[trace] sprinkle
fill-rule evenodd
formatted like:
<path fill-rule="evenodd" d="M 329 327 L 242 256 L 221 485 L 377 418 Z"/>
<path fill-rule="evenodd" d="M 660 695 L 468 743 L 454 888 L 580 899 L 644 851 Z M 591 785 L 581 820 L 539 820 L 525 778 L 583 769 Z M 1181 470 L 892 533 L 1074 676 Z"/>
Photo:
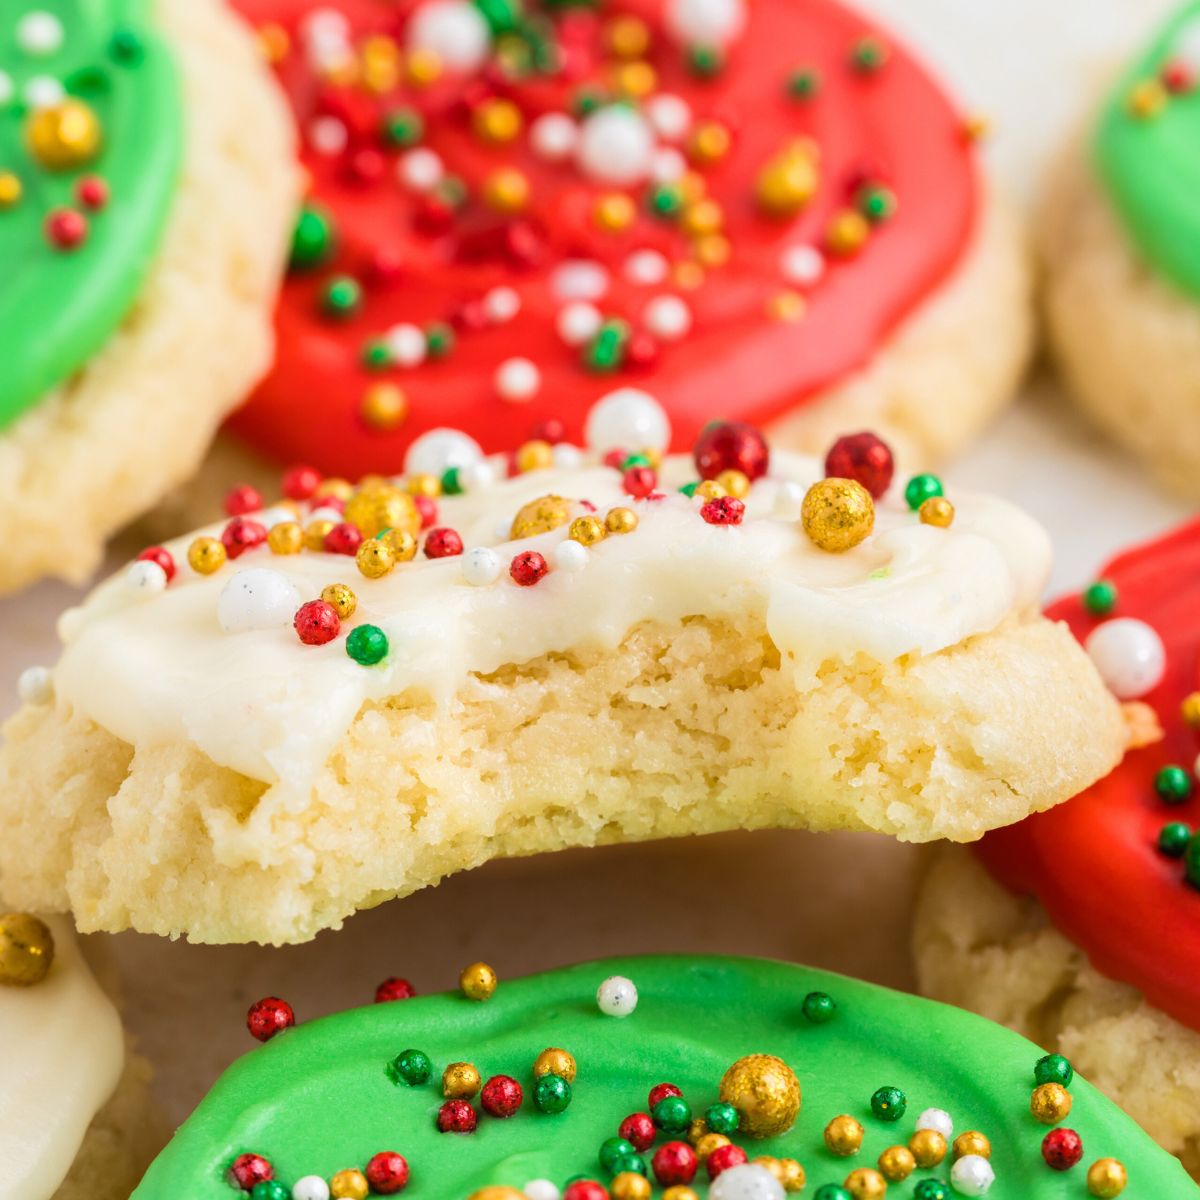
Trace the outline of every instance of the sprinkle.
<path fill-rule="evenodd" d="M 382 629 L 372 624 L 364 624 L 353 628 L 346 640 L 346 651 L 348 656 L 361 665 L 370 666 L 377 664 L 387 656 L 389 648 L 388 638 Z"/>

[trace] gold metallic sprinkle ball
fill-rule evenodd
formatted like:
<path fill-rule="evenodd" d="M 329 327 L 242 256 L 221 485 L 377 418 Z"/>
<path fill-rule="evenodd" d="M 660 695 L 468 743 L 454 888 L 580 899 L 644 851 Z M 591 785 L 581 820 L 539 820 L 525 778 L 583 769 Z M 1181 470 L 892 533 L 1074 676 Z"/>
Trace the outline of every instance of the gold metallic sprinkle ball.
<path fill-rule="evenodd" d="M 907 1178 L 917 1168 L 917 1161 L 913 1151 L 909 1148 L 901 1145 L 894 1145 L 884 1150 L 880 1155 L 878 1161 L 879 1170 L 888 1182 L 898 1182 Z M 944 1154 L 944 1138 L 943 1140 L 943 1156 Z"/>
<path fill-rule="evenodd" d="M 739 1111 L 739 1131 L 754 1140 L 773 1137 L 787 1132 L 795 1122 L 801 1107 L 801 1091 L 799 1081 L 789 1066 L 776 1056 L 755 1054 L 742 1057 L 728 1069 L 721 1082 L 719 1092 L 721 1100 L 732 1104 Z"/>
<path fill-rule="evenodd" d="M 662 1195 L 662 1200 L 699 1200 L 698 1194 L 691 1188 L 683 1185 L 676 1185 L 666 1189 Z"/>
<path fill-rule="evenodd" d="M 497 988 L 497 976 L 495 970 L 485 962 L 476 962 L 465 968 L 460 975 L 459 985 L 463 993 L 468 999 L 476 1001 L 485 1001 L 491 998 Z"/>
<path fill-rule="evenodd" d="M 939 1165 L 945 1158 L 948 1148 L 945 1136 L 935 1129 L 916 1130 L 909 1141 L 908 1146 L 919 1168 L 926 1169 Z"/>
<path fill-rule="evenodd" d="M 57 104 L 34 110 L 27 123 L 26 136 L 30 153 L 43 166 L 50 170 L 70 170 L 81 166 L 91 160 L 99 150 L 102 138 L 101 125 L 94 111 L 84 102 L 75 98 L 69 98 Z"/>
<path fill-rule="evenodd" d="M 23 913 L 9 913 L 0 916 L 0 984 L 18 986 L 32 986 L 44 980 L 53 962 L 55 949 L 53 937 L 47 925 L 36 917 Z"/>
<path fill-rule="evenodd" d="M 536 1079 L 549 1074 L 557 1075 L 573 1085 L 577 1072 L 577 1063 L 573 1056 L 564 1049 L 551 1047 L 544 1050 L 538 1055 L 533 1067 L 533 1074 Z"/>
<path fill-rule="evenodd" d="M 489 1185 L 472 1193 L 469 1200 L 526 1200 L 525 1193 L 514 1188 L 504 1185 Z"/>
<path fill-rule="evenodd" d="M 970 1155 L 977 1155 L 984 1158 L 990 1159 L 991 1151 L 991 1144 L 989 1139 L 982 1133 L 978 1131 L 966 1131 L 954 1139 L 953 1146 L 953 1158 L 956 1162 L 960 1158 Z"/>
<path fill-rule="evenodd" d="M 839 1115 L 830 1121 L 824 1131 L 825 1146 L 834 1154 L 840 1157 L 850 1157 L 861 1149 L 864 1133 L 863 1127 L 854 1117 L 847 1115 Z"/>
<path fill-rule="evenodd" d="M 806 1174 L 804 1168 L 795 1158 L 783 1158 L 779 1160 L 782 1170 L 782 1183 L 786 1193 L 792 1193 L 802 1191 L 806 1184 Z"/>
<path fill-rule="evenodd" d="M 443 1094 L 448 1098 L 469 1099 L 478 1093 L 482 1082 L 480 1072 L 473 1064 L 466 1062 L 456 1062 L 448 1065 L 443 1072 L 442 1083 Z"/>
<path fill-rule="evenodd" d="M 1072 1097 L 1065 1087 L 1058 1083 L 1048 1082 L 1036 1087 L 1031 1093 L 1030 1109 L 1034 1117 L 1043 1124 L 1054 1125 L 1065 1119 L 1072 1107 Z"/>
<path fill-rule="evenodd" d="M 730 1139 L 724 1135 L 713 1132 L 708 1132 L 700 1137 L 693 1145 L 699 1162 L 703 1166 L 715 1150 L 730 1143 Z"/>
<path fill-rule="evenodd" d="M 367 1200 L 369 1192 L 369 1185 L 363 1173 L 356 1169 L 347 1169 L 337 1172 L 330 1180 L 330 1196 L 336 1200 Z"/>
<path fill-rule="evenodd" d="M 1087 1175 L 1087 1186 L 1089 1194 L 1102 1200 L 1110 1200 L 1123 1192 L 1128 1182 L 1127 1170 L 1120 1161 L 1114 1158 L 1103 1158 L 1096 1161 L 1089 1167 Z"/>
<path fill-rule="evenodd" d="M 849 1173 L 843 1185 L 855 1200 L 882 1200 L 887 1191 L 887 1182 L 880 1172 L 872 1168 L 859 1168 Z"/>
<path fill-rule="evenodd" d="M 525 538 L 548 532 L 567 524 L 570 520 L 570 501 L 557 495 L 547 495 L 531 501 L 522 506 L 514 517 L 511 526 L 511 535 L 513 539 Z"/>
<path fill-rule="evenodd" d="M 804 530 L 812 542 L 825 552 L 837 553 L 847 551 L 862 542 L 872 531 L 874 524 L 874 504 L 870 493 L 860 484 L 852 480 L 833 477 L 819 481 L 810 487 L 802 504 L 801 519 Z"/>
<path fill-rule="evenodd" d="M 953 504 L 943 496 L 931 496 L 923 501 L 918 510 L 920 521 L 925 524 L 941 528 L 948 528 L 954 520 L 955 512 Z"/>
<path fill-rule="evenodd" d="M 626 1171 L 620 1173 L 613 1178 L 609 1186 L 609 1190 L 612 1200 L 649 1200 L 651 1193 L 651 1186 L 649 1181 L 646 1177 L 635 1171 Z"/>

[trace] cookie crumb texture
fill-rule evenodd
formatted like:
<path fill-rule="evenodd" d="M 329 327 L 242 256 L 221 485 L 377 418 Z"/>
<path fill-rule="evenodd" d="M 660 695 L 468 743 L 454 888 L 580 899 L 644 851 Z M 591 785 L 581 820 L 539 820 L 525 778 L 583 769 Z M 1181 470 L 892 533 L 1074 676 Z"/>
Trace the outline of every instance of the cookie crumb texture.
<path fill-rule="evenodd" d="M 47 574 L 80 583 L 97 567 L 107 537 L 188 476 L 198 464 L 218 424 L 267 367 L 271 351 L 271 303 L 284 262 L 295 193 L 289 119 L 245 29 L 214 0 L 158 0 L 158 25 L 177 55 L 186 102 L 186 143 L 182 177 L 164 238 L 139 299 L 108 344 L 71 379 L 48 394 L 0 435 L 0 593 L 15 590 Z M 71 513 L 71 541 L 64 547 L 62 514 Z"/>
<path fill-rule="evenodd" d="M 1114 1100 L 1166 1149 L 1178 1155 L 1191 1175 L 1200 1181 L 1200 1036 L 1149 1005 L 1134 987 L 1103 977 L 1091 967 L 1084 953 L 1055 930 L 1037 901 L 1012 894 L 992 879 L 969 851 L 952 849 L 940 852 L 921 889 L 916 916 L 914 946 L 921 990 L 931 997 L 969 1009 L 1008 1026 L 1032 1040 L 1069 1058 L 1078 1071 Z"/>
<path fill-rule="evenodd" d="M 1111 769 L 1123 745 L 1119 711 L 1066 629 L 1035 615 L 930 656 L 910 656 L 886 666 L 862 656 L 849 665 L 828 663 L 811 691 L 800 693 L 760 623 L 718 623 L 702 618 L 636 626 L 616 652 L 551 654 L 469 680 L 443 709 L 415 693 L 366 704 L 318 776 L 306 806 L 286 802 L 285 792 L 221 767 L 184 742 L 134 748 L 64 706 L 25 709 L 8 723 L 0 759 L 0 868 L 10 903 L 52 911 L 71 908 L 82 930 L 133 928 L 205 942 L 306 940 L 352 913 L 494 858 L 588 845 L 745 828 L 793 826 L 879 830 L 907 840 L 968 839 L 1059 802 Z"/>

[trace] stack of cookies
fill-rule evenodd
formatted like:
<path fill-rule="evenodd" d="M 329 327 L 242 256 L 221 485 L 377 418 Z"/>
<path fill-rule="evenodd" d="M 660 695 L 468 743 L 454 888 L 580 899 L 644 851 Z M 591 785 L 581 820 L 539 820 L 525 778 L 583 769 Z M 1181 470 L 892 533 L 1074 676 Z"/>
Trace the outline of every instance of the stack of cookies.
<path fill-rule="evenodd" d="M 0 752 L 0 1102 L 13 1200 L 359 1200 L 406 1191 L 435 1200 L 779 1200 L 791 1192 L 838 1200 L 1191 1196 L 1200 1177 L 1197 774 L 1200 526 L 1188 525 L 1109 564 L 1084 591 L 1042 611 L 1053 547 L 1020 503 L 950 483 L 939 466 L 980 434 L 1022 381 L 1038 317 L 1023 232 L 979 161 L 981 127 L 889 32 L 834 0 L 44 0 L 19 2 L 0 41 L 0 237 L 14 265 L 0 298 L 12 336 L 0 372 L 0 590 L 90 578 L 107 550 L 116 570 L 59 615 L 30 590 L 2 601 L 14 621 L 57 622 L 58 662 L 23 670 Z M 514 981 L 475 961 L 445 994 L 417 997 L 407 978 L 382 978 L 373 1005 L 306 1022 L 277 994 L 249 1006 L 247 1031 L 264 1044 L 229 1067 L 171 1140 L 146 1059 L 121 1031 L 121 974 L 99 933 L 275 947 L 310 941 L 356 913 L 506 857 L 713 833 L 794 828 L 935 844 L 912 928 L 922 987 L 983 1016 L 810 968 L 711 952 L 597 960 L 564 946 L 555 970 Z M 1047 326 L 1067 385 L 1179 488 L 1197 490 L 1186 428 L 1192 211 L 1179 196 L 1200 72 L 1200 5 L 1185 9 L 1118 89 L 1044 209 Z M 871 879 L 846 919 L 869 938 Z M 168 1032 L 185 1056 L 189 1013 L 175 1011 Z"/>

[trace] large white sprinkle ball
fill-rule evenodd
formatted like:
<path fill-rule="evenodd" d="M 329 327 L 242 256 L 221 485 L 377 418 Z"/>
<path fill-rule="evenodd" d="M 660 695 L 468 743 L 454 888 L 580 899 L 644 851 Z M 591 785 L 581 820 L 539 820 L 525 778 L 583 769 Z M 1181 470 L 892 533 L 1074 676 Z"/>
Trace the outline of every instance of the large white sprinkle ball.
<path fill-rule="evenodd" d="M 633 1014 L 638 1002 L 638 995 L 636 987 L 630 979 L 620 976 L 613 976 L 604 980 L 598 988 L 596 996 L 598 1007 L 606 1015 L 618 1018 L 623 1018 Z"/>
<path fill-rule="evenodd" d="M 293 583 L 281 572 L 268 568 L 260 567 L 240 570 L 227 581 L 218 597 L 217 608 L 218 623 L 227 634 L 287 627 L 291 623 L 303 600 Z"/>
<path fill-rule="evenodd" d="M 631 452 L 649 449 L 664 451 L 670 443 L 671 431 L 666 412 L 653 396 L 637 388 L 620 388 L 604 396 L 593 405 L 586 418 L 584 436 L 588 448 L 602 454 L 613 449 L 623 449 Z"/>
<path fill-rule="evenodd" d="M 1095 628 L 1085 641 L 1085 648 L 1105 684 L 1119 700 L 1137 699 L 1150 691 L 1163 679 L 1166 663 L 1165 648 L 1157 632 L 1145 622 L 1135 618 L 1117 618 L 1104 622 Z"/>

